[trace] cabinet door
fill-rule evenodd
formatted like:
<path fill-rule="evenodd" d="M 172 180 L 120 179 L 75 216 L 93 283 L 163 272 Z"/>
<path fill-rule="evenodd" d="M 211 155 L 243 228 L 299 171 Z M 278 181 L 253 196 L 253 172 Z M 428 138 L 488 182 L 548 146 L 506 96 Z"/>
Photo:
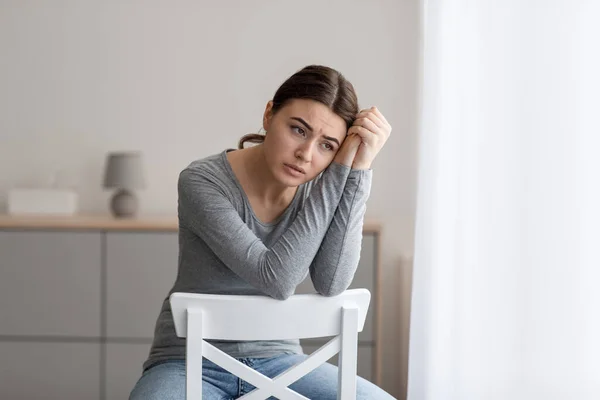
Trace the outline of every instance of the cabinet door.
<path fill-rule="evenodd" d="M 357 375 L 371 381 L 373 377 L 373 345 L 359 345 L 357 351 L 358 362 L 357 367 Z M 311 354 L 316 350 L 323 346 L 327 341 L 320 342 L 316 341 L 301 341 L 302 348 L 306 354 Z M 331 358 L 328 362 L 334 365 L 338 365 L 339 354 Z"/>
<path fill-rule="evenodd" d="M 359 340 L 365 342 L 370 342 L 374 340 L 374 332 L 375 311 L 374 302 L 377 296 L 375 285 L 375 268 L 376 262 L 375 258 L 376 252 L 376 236 L 372 234 L 365 234 L 363 237 L 360 260 L 353 280 L 349 288 L 367 288 L 371 293 L 371 299 L 363 331 L 359 335 Z M 296 288 L 296 293 L 316 293 L 309 274 L 309 276 Z"/>
<path fill-rule="evenodd" d="M 108 233 L 106 249 L 107 255 L 107 337 L 115 337 L 152 338 L 155 324 L 163 301 L 166 297 L 176 278 L 178 257 L 178 240 L 177 233 L 156 233 L 122 232 L 120 233 Z"/>
<path fill-rule="evenodd" d="M 99 233 L 83 232 L 57 232 L 1 231 L 0 236 L 0 267 L 3 275 L 0 281 L 0 335 L 20 336 L 25 335 L 41 336 L 45 335 L 79 337 L 100 337 L 100 305 L 101 241 Z"/>
<path fill-rule="evenodd" d="M 146 344 L 130 343 L 108 343 L 106 346 L 106 369 L 105 373 L 106 379 L 106 399 L 128 399 L 131 391 L 136 383 L 142 375 L 142 368 L 143 362 L 147 359 L 150 346 L 150 341 Z"/>
<path fill-rule="evenodd" d="M 45 343 L 23 342 L 0 342 L 0 399 L 21 400 L 45 400 L 49 399 L 72 400 L 98 400 L 100 391 L 100 344 L 88 343 Z"/>

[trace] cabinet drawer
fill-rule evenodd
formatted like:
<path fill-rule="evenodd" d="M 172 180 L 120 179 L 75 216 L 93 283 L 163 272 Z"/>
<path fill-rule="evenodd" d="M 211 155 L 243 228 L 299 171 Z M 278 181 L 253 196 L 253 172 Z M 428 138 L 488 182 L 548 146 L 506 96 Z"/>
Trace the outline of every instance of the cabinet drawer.
<path fill-rule="evenodd" d="M 105 373 L 106 379 L 106 399 L 128 399 L 131 391 L 142 374 L 142 370 L 143 362 L 147 359 L 150 348 L 150 343 L 146 344 L 132 344 L 108 343 L 106 347 L 106 369 Z"/>
<path fill-rule="evenodd" d="M 60 343 L 0 342 L 0 399 L 21 400 L 45 400 L 49 399 L 72 400 L 99 400 L 100 386 L 100 344 L 89 343 Z"/>
<path fill-rule="evenodd" d="M 107 337 L 123 337 L 152 338 L 156 321 L 163 301 L 166 297 L 176 278 L 178 257 L 178 238 L 177 233 L 108 233 L 106 249 L 107 257 Z"/>
<path fill-rule="evenodd" d="M 3 231 L 0 234 L 0 259 L 2 275 L 0 282 L 0 335 L 50 335 L 100 337 L 100 305 L 101 237 L 99 233 L 76 232 L 37 232 Z"/>

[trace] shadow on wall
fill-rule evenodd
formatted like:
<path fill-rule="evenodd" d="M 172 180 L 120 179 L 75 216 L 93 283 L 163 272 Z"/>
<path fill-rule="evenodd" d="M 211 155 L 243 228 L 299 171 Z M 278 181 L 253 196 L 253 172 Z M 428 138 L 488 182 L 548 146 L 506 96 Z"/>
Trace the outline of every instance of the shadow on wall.
<path fill-rule="evenodd" d="M 412 283 L 413 257 L 401 256 L 394 259 L 393 268 L 382 269 L 383 274 L 381 278 L 382 290 L 384 291 L 382 313 L 382 365 L 383 388 L 398 399 L 402 400 L 406 399 L 407 391 L 409 335 Z"/>
<path fill-rule="evenodd" d="M 396 318 L 398 333 L 398 364 L 396 375 L 397 383 L 397 395 L 398 399 L 403 400 L 407 398 L 408 363 L 409 351 L 410 321 L 412 287 L 413 263 L 413 257 L 400 257 L 396 263 L 399 267 L 398 274 L 398 284 Z"/>

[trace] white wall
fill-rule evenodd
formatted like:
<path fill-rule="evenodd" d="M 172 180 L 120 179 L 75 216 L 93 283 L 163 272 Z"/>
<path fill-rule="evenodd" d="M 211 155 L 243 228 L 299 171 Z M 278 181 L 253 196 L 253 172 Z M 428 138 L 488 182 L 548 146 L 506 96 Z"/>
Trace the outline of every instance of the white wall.
<path fill-rule="evenodd" d="M 362 108 L 377 104 L 394 127 L 392 137 L 374 165 L 375 177 L 367 217 L 383 222 L 384 341 L 384 388 L 399 397 L 405 382 L 408 283 L 413 242 L 416 152 L 417 98 L 419 31 L 418 0 L 340 1 L 186 1 L 4 0 L 0 2 L 0 210 L 4 212 L 8 187 L 45 185 L 58 170 L 58 186 L 77 185 L 82 212 L 106 212 L 109 194 L 100 188 L 105 152 L 116 150 L 141 150 L 145 156 L 148 188 L 140 193 L 143 214 L 176 214 L 176 175 L 191 161 L 236 145 L 239 136 L 259 128 L 264 106 L 281 82 L 304 65 L 317 62 L 339 69 L 355 84 Z"/>

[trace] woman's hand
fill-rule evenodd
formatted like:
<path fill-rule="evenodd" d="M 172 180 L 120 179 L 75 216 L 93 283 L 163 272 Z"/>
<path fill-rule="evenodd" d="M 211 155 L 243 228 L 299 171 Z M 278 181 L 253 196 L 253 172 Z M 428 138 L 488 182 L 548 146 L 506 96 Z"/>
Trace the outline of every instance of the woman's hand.
<path fill-rule="evenodd" d="M 352 165 L 353 169 L 369 169 L 376 156 L 387 140 L 391 132 L 392 128 L 380 111 L 374 106 L 369 109 L 361 110 L 357 115 L 353 124 L 348 131 L 348 135 L 354 135 L 360 137 L 361 141 Z"/>
<path fill-rule="evenodd" d="M 342 143 L 342 144 L 334 159 L 334 161 L 340 164 L 352 167 L 354 161 L 359 147 L 362 141 L 360 137 L 356 134 L 348 134 Z"/>

